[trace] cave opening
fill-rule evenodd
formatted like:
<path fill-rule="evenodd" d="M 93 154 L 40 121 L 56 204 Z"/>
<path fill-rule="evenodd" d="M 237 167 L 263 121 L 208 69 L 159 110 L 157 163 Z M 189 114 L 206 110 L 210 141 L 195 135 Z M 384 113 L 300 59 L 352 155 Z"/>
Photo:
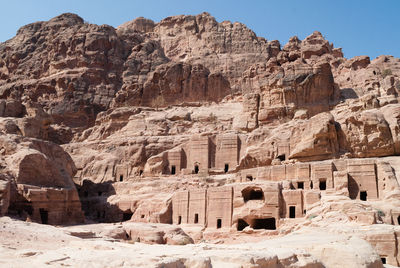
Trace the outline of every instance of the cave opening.
<path fill-rule="evenodd" d="M 239 219 L 237 225 L 237 230 L 240 231 L 244 230 L 248 225 L 249 227 L 249 224 L 245 221 L 243 219 Z"/>
<path fill-rule="evenodd" d="M 319 183 L 319 189 L 322 190 L 326 190 L 326 180 L 320 180 Z"/>
<path fill-rule="evenodd" d="M 225 164 L 224 167 L 224 171 L 226 174 L 229 170 L 229 164 Z"/>
<path fill-rule="evenodd" d="M 285 161 L 286 159 L 286 158 L 285 154 L 280 154 L 282 155 L 278 155 L 277 158 L 278 159 L 281 161 Z"/>
<path fill-rule="evenodd" d="M 254 180 L 252 176 L 251 175 L 247 175 L 246 178 L 247 181 L 253 181 Z"/>
<path fill-rule="evenodd" d="M 133 213 L 131 212 L 125 212 L 123 213 L 123 217 L 122 221 L 127 221 L 131 220 L 131 219 L 133 215 Z"/>
<path fill-rule="evenodd" d="M 176 167 L 177 166 L 173 165 L 171 167 L 171 174 L 174 175 L 176 174 Z"/>
<path fill-rule="evenodd" d="M 295 218 L 296 213 L 296 209 L 295 206 L 290 206 L 289 209 L 289 218 Z"/>
<path fill-rule="evenodd" d="M 222 219 L 217 219 L 217 229 L 220 229 L 222 226 Z"/>
<path fill-rule="evenodd" d="M 367 201 L 367 192 L 365 191 L 361 191 L 360 194 L 360 200 L 363 201 Z"/>
<path fill-rule="evenodd" d="M 39 211 L 41 219 L 42 224 L 48 224 L 48 211 L 43 208 L 40 208 Z"/>
<path fill-rule="evenodd" d="M 248 187 L 242 190 L 242 195 L 245 203 L 246 202 L 250 200 L 264 200 L 264 194 L 261 188 L 257 187 Z"/>
<path fill-rule="evenodd" d="M 254 229 L 261 229 L 272 230 L 276 230 L 276 222 L 275 218 L 266 218 L 264 219 L 254 219 L 251 227 Z"/>

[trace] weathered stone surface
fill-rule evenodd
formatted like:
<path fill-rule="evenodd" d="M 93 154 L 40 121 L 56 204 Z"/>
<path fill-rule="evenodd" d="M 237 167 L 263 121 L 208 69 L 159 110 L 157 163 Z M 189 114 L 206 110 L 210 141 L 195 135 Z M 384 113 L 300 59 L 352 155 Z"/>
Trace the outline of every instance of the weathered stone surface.
<path fill-rule="evenodd" d="M 10 210 L 38 222 L 56 224 L 61 224 L 81 222 L 83 220 L 80 202 L 72 178 L 76 172 L 76 168 L 70 156 L 59 146 L 49 142 L 12 135 L 3 135 L 0 135 L 0 145 L 2 152 L 1 156 L 3 165 L 2 174 L 8 174 L 10 180 L 13 186 L 11 196 L 10 194 L 10 183 L 3 184 L 6 186 L 2 192 L 2 208 L 6 210 L 8 202 Z"/>
<path fill-rule="evenodd" d="M 8 208 L 10 200 L 10 182 L 8 178 L 3 176 L 2 176 L 0 180 L 0 216 L 1 216 L 5 215 L 8 210 Z"/>

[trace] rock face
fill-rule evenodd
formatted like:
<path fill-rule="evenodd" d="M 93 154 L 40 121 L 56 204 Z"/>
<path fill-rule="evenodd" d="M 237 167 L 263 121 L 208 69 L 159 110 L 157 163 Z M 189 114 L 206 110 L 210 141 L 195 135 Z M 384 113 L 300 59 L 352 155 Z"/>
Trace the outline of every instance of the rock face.
<path fill-rule="evenodd" d="M 5 165 L 2 169 L 2 174 L 7 174 L 9 178 L 8 182 L 2 180 L 2 207 L 2 213 L 6 212 L 8 205 L 10 211 L 16 212 L 22 217 L 27 218 L 44 223 L 57 224 L 74 223 L 81 222 L 83 218 L 80 201 L 74 184 L 72 178 L 76 171 L 74 163 L 69 155 L 60 146 L 47 142 L 14 135 L 4 134 L 0 138 L 0 142 L 2 150 L 2 161 Z M 12 194 L 10 197 L 10 181 L 14 182 L 11 187 Z"/>
<path fill-rule="evenodd" d="M 242 23 L 218 22 L 209 14 L 168 17 L 157 23 L 141 17 L 116 27 L 89 24 L 77 15 L 67 13 L 44 22 L 38 22 L 22 27 L 12 39 L 0 44 L 0 216 L 5 214 L 40 223 L 65 224 L 87 221 L 122 223 L 117 226 L 103 224 L 104 230 L 68 231 L 71 236 L 160 244 L 179 245 L 201 242 L 214 243 L 231 243 L 254 242 L 281 235 L 278 252 L 264 252 L 271 244 L 258 245 L 259 252 L 249 251 L 248 246 L 239 254 L 230 247 L 205 254 L 209 246 L 185 246 L 184 251 L 198 250 L 200 260 L 177 254 L 173 260 L 155 254 L 152 263 L 157 266 L 227 266 L 231 264 L 292 267 L 352 266 L 357 267 L 382 267 L 382 262 L 399 266 L 400 258 L 397 253 L 400 220 L 399 199 L 400 107 L 400 60 L 391 56 L 344 58 L 340 48 L 336 48 L 317 31 L 302 40 L 294 36 L 285 45 L 259 37 Z M 324 233 L 327 243 L 309 240 L 312 235 L 299 236 L 308 243 L 300 243 L 288 233 Z M 219 257 L 220 251 L 236 258 Z M 297 245 L 287 251 L 287 241 Z M 325 253 L 328 248 L 335 255 Z"/>
<path fill-rule="evenodd" d="M 0 216 L 1 216 L 5 215 L 8 210 L 8 208 L 10 200 L 10 181 L 7 179 L 9 178 L 2 178 L 0 181 Z"/>

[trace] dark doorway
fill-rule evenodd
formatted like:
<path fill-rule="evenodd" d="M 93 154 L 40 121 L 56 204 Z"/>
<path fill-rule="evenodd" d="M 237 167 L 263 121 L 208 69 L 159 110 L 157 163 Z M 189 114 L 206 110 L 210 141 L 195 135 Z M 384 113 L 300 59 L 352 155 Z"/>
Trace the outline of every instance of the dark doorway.
<path fill-rule="evenodd" d="M 140 170 L 139 173 L 140 177 L 143 173 L 143 170 Z"/>
<path fill-rule="evenodd" d="M 296 213 L 296 209 L 295 206 L 290 206 L 289 209 L 289 218 L 295 218 Z"/>
<path fill-rule="evenodd" d="M 172 175 L 176 174 L 176 167 L 177 166 L 173 165 L 171 167 L 171 173 Z"/>
<path fill-rule="evenodd" d="M 313 189 L 313 182 L 311 180 L 310 185 L 310 189 Z"/>
<path fill-rule="evenodd" d="M 255 229 L 263 229 L 272 230 L 276 230 L 276 227 L 275 218 L 268 218 L 264 219 L 256 219 L 254 220 L 252 228 Z"/>
<path fill-rule="evenodd" d="M 251 175 L 247 175 L 246 178 L 248 181 L 253 181 L 253 177 Z"/>
<path fill-rule="evenodd" d="M 397 219 L 399 226 L 400 224 L 400 216 L 398 216 Z"/>
<path fill-rule="evenodd" d="M 198 174 L 199 172 L 199 167 L 200 166 L 196 165 L 195 164 L 194 169 L 195 174 Z"/>
<path fill-rule="evenodd" d="M 277 158 L 281 161 L 285 161 L 286 157 L 285 158 L 285 154 L 281 154 L 283 155 L 279 155 Z"/>
<path fill-rule="evenodd" d="M 194 219 L 194 223 L 197 224 L 198 222 L 199 216 L 196 212 Z"/>
<path fill-rule="evenodd" d="M 224 172 L 227 173 L 229 170 L 229 164 L 225 164 L 224 168 Z"/>
<path fill-rule="evenodd" d="M 322 190 L 326 190 L 326 180 L 320 180 L 319 185 L 319 189 Z"/>
<path fill-rule="evenodd" d="M 48 224 L 48 211 L 42 208 L 39 209 L 42 225 L 43 224 Z"/>
<path fill-rule="evenodd" d="M 246 202 L 250 200 L 264 200 L 264 195 L 262 189 L 258 187 L 254 187 L 256 188 L 246 188 L 242 190 L 242 195 L 245 203 Z"/>
<path fill-rule="evenodd" d="M 241 231 L 248 226 L 250 225 L 245 221 L 243 219 L 239 219 L 237 225 L 237 230 L 240 231 Z"/>
<path fill-rule="evenodd" d="M 222 226 L 222 219 L 217 219 L 217 229 L 220 229 Z"/>
<path fill-rule="evenodd" d="M 360 194 L 360 200 L 365 201 L 367 201 L 367 192 L 365 191 L 361 191 Z"/>
<path fill-rule="evenodd" d="M 297 188 L 300 189 L 304 189 L 304 182 L 297 182 Z"/>
<path fill-rule="evenodd" d="M 384 257 L 381 258 L 382 264 L 386 264 L 386 258 Z"/>
<path fill-rule="evenodd" d="M 123 221 L 127 221 L 131 220 L 133 213 L 129 212 L 124 212 L 123 215 Z"/>
<path fill-rule="evenodd" d="M 178 224 L 179 226 L 182 222 L 182 217 L 180 215 L 178 218 Z"/>
<path fill-rule="evenodd" d="M 120 175 L 119 180 L 121 183 L 123 180 L 123 175 Z"/>

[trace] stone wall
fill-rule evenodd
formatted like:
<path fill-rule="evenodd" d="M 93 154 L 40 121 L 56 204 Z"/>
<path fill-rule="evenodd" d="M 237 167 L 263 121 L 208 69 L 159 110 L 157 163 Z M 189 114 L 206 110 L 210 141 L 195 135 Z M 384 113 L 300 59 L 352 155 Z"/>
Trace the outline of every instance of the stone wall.
<path fill-rule="evenodd" d="M 232 200 L 233 196 L 232 187 L 220 187 L 216 188 L 212 188 L 207 191 L 208 200 L 207 201 L 207 227 L 214 228 L 231 227 L 232 221 Z"/>
<path fill-rule="evenodd" d="M 224 170 L 226 172 L 236 168 L 238 164 L 240 150 L 240 146 L 238 136 L 235 134 L 227 134 L 223 135 L 218 135 L 216 139 L 216 156 L 215 167 L 220 170 Z"/>

